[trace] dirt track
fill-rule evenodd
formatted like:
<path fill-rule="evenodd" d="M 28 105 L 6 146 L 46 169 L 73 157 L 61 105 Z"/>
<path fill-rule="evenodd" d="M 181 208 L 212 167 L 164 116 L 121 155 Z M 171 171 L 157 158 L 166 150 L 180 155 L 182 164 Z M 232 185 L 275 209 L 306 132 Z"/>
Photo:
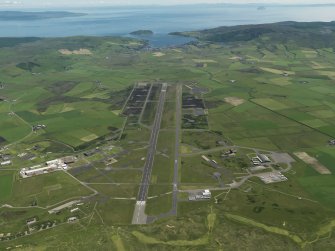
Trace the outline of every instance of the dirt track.
<path fill-rule="evenodd" d="M 78 49 L 80 50 L 75 50 L 71 51 L 67 49 L 62 49 L 58 50 L 61 54 L 66 55 L 92 55 L 92 52 L 90 50 L 82 48 Z"/>
<path fill-rule="evenodd" d="M 236 97 L 228 97 L 224 98 L 224 100 L 225 102 L 230 104 L 234 106 L 238 106 L 246 102 L 244 101 L 246 100 Z"/>
<path fill-rule="evenodd" d="M 302 160 L 306 163 L 312 166 L 315 170 L 321 174 L 331 174 L 331 171 L 323 165 L 322 164 L 318 162 L 318 160 L 313 157 L 309 156 L 306 152 L 297 152 L 295 153 L 294 153 L 298 158 Z"/>

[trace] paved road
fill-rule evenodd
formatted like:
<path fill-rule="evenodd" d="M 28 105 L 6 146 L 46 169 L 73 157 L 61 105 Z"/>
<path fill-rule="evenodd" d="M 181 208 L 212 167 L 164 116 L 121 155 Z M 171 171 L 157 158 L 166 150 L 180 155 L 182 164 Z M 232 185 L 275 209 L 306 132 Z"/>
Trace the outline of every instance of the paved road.
<path fill-rule="evenodd" d="M 154 157 L 156 152 L 156 147 L 160 128 L 161 122 L 164 106 L 166 96 L 167 84 L 163 84 L 162 87 L 160 96 L 157 108 L 155 119 L 152 128 L 151 136 L 149 142 L 149 147 L 147 156 L 143 172 L 142 180 L 140 186 L 137 198 L 137 202 L 135 207 L 132 224 L 145 224 L 146 220 L 145 209 L 150 183 L 151 174 L 154 161 Z"/>

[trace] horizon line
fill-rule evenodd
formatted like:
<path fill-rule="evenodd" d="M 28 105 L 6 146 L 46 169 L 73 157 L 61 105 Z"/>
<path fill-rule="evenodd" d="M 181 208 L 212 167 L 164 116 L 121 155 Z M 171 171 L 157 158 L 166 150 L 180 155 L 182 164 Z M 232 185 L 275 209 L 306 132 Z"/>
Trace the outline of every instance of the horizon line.
<path fill-rule="evenodd" d="M 79 7 L 159 7 L 188 6 L 215 5 L 219 5 L 244 6 L 248 5 L 264 7 L 269 6 L 335 6 L 335 3 L 280 3 L 276 2 L 268 3 L 257 3 L 253 2 L 247 3 L 193 3 L 184 3 L 176 4 L 178 3 L 168 4 L 122 4 L 114 3 L 116 4 L 108 3 L 101 3 L 97 3 L 71 4 L 45 4 L 41 5 L 35 4 L 29 5 L 31 4 L 15 3 L 17 4 L 0 3 L 0 7 L 11 8 L 48 8 L 52 7 L 63 8 L 68 7 L 66 8 Z"/>

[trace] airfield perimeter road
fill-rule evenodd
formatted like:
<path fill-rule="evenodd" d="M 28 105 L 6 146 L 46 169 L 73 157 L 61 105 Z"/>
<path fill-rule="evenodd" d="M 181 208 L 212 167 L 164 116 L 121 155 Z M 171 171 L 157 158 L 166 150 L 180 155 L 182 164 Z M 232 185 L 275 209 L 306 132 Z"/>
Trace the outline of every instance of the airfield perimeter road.
<path fill-rule="evenodd" d="M 166 95 L 167 85 L 165 82 L 162 86 L 161 92 L 158 104 L 155 119 L 152 128 L 151 136 L 150 136 L 148 152 L 143 172 L 142 180 L 140 186 L 137 198 L 137 203 L 136 203 L 133 217 L 132 224 L 146 224 L 147 218 L 145 214 L 145 209 L 150 183 L 151 174 L 155 155 L 156 151 L 156 147 L 159 133 L 161 122 L 164 106 Z"/>

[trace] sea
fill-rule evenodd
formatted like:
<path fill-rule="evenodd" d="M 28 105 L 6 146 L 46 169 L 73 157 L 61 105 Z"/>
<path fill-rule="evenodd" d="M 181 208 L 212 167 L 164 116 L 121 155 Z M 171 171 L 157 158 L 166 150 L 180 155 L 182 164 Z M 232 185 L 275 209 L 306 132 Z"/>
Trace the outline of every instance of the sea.
<path fill-rule="evenodd" d="M 128 6 L 57 8 L 48 8 L 39 9 L 35 8 L 24 9 L 0 7 L 0 11 L 6 11 L 10 10 L 21 11 L 68 11 L 78 13 L 84 13 L 87 15 L 61 18 L 16 20 L 0 20 L 0 37 L 56 37 L 79 36 L 129 36 L 130 32 L 142 29 L 151 30 L 155 33 L 151 36 L 139 37 L 148 40 L 152 47 L 163 47 L 180 45 L 191 41 L 193 39 L 177 36 L 172 36 L 168 33 L 179 31 L 188 31 L 206 29 L 222 26 L 231 26 L 238 25 L 268 23 L 284 21 L 303 21 L 307 22 L 316 21 L 331 21 L 335 20 L 335 5 L 263 5 L 261 6 L 253 4 L 244 5 L 212 4 L 207 4 L 203 5 L 156 6 Z"/>

